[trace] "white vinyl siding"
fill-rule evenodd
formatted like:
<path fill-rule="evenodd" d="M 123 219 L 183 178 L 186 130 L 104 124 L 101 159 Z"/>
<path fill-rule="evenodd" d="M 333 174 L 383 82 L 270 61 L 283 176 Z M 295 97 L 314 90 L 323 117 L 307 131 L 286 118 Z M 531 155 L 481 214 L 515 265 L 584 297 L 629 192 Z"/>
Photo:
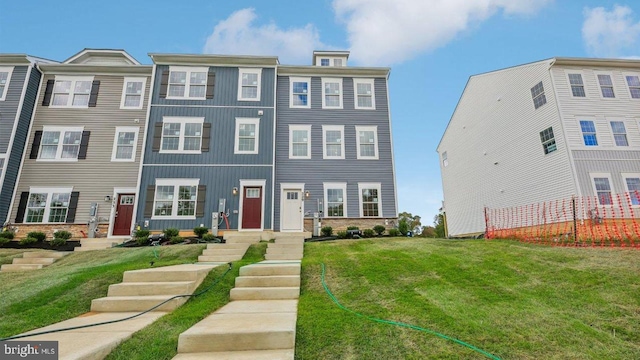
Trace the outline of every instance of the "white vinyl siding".
<path fill-rule="evenodd" d="M 136 156 L 137 142 L 138 144 L 139 127 L 116 127 L 111 161 L 122 162 L 131 162 L 135 161 Z"/>
<path fill-rule="evenodd" d="M 25 212 L 25 223 L 64 223 L 66 220 L 72 189 L 70 188 L 41 188 L 31 187 L 29 193 L 29 195 Z"/>
<path fill-rule="evenodd" d="M 163 117 L 163 123 L 160 153 L 201 154 L 202 133 L 204 118 L 190 117 Z"/>
<path fill-rule="evenodd" d="M 51 99 L 50 107 L 88 108 L 89 100 L 94 77 L 61 76 L 56 76 Z"/>
<path fill-rule="evenodd" d="M 171 66 L 170 69 L 168 83 L 167 99 L 183 99 L 202 100 L 206 99 L 206 90 L 208 74 L 208 67 L 185 67 Z"/>
<path fill-rule="evenodd" d="M 323 183 L 324 191 L 324 217 L 346 217 L 347 215 L 346 209 L 347 209 L 347 183 Z"/>
<path fill-rule="evenodd" d="M 13 70 L 13 67 L 0 67 L 0 101 L 4 101 L 8 92 L 8 89 L 12 74 Z"/>
<path fill-rule="evenodd" d="M 260 118 L 236 118 L 234 154 L 259 154 L 259 136 Z"/>
<path fill-rule="evenodd" d="M 289 125 L 289 159 L 311 159 L 311 125 Z"/>
<path fill-rule="evenodd" d="M 195 215 L 197 199 L 197 190 L 200 179 L 156 179 L 156 186 L 154 200 L 154 205 L 152 219 L 195 219 Z"/>
<path fill-rule="evenodd" d="M 241 68 L 239 69 L 238 92 L 238 101 L 259 101 L 261 96 L 261 79 L 262 69 L 257 69 Z"/>
<path fill-rule="evenodd" d="M 144 100 L 144 96 L 146 85 L 146 78 L 133 78 L 125 77 L 124 82 L 121 102 L 120 107 L 122 109 L 142 109 Z"/>
<path fill-rule="evenodd" d="M 323 125 L 323 159 L 345 159 L 344 125 Z"/>

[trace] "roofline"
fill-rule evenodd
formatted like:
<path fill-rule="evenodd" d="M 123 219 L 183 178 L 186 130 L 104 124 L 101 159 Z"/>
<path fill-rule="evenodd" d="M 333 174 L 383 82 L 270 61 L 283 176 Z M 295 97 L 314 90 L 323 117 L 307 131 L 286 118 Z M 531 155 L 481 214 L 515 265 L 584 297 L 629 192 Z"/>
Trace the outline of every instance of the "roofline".
<path fill-rule="evenodd" d="M 88 48 L 84 48 L 84 49 L 73 55 L 67 59 L 62 62 L 67 64 L 76 59 L 80 57 L 87 52 L 110 53 L 118 52 L 123 54 L 125 57 L 136 65 L 140 65 L 140 62 L 134 58 L 123 49 L 100 49 Z"/>
<path fill-rule="evenodd" d="M 226 55 L 204 54 L 182 54 L 160 53 L 148 53 L 154 63 L 160 65 L 169 65 L 173 64 L 190 65 L 208 65 L 231 66 L 254 66 L 275 67 L 279 65 L 279 61 L 277 56 L 264 56 L 242 55 Z"/>
<path fill-rule="evenodd" d="M 335 67 L 305 66 L 283 65 L 278 67 L 278 75 L 288 76 L 289 75 L 309 75 L 332 76 L 378 77 L 389 77 L 391 68 L 385 67 Z"/>
<path fill-rule="evenodd" d="M 0 54 L 0 63 L 4 64 L 23 65 L 28 65 L 34 63 L 59 63 L 52 60 L 36 57 L 25 54 Z"/>
<path fill-rule="evenodd" d="M 153 66 L 151 65 L 98 65 L 76 64 L 39 64 L 39 69 L 46 74 L 136 74 L 151 75 Z"/>

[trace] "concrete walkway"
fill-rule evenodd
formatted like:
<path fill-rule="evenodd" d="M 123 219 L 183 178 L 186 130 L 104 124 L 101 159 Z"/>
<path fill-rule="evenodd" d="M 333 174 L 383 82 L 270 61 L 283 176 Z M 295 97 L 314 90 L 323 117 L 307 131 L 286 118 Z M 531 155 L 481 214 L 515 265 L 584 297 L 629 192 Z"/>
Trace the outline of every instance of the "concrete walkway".
<path fill-rule="evenodd" d="M 74 251 L 80 252 L 81 251 L 85 251 L 102 250 L 111 248 L 115 246 L 123 243 L 125 239 L 123 238 L 84 238 L 80 240 L 80 247 L 74 248 Z"/>
<path fill-rule="evenodd" d="M 7 272 L 34 270 L 42 269 L 44 267 L 50 265 L 61 258 L 71 253 L 70 252 L 48 251 L 36 251 L 34 252 L 24 252 L 22 258 L 14 258 L 12 264 L 5 264 L 0 267 L 0 271 Z"/>

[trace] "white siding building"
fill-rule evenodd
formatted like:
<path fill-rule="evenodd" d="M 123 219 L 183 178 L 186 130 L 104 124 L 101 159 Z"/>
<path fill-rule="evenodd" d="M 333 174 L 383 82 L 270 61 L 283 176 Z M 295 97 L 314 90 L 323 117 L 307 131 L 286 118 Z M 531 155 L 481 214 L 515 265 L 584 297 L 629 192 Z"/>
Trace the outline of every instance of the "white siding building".
<path fill-rule="evenodd" d="M 439 155 L 449 236 L 458 237 L 482 234 L 485 230 L 484 207 L 499 208 L 519 206 L 573 196 L 596 196 L 596 181 L 601 186 L 608 186 L 611 193 L 633 192 L 640 183 L 640 61 L 573 58 L 553 58 L 537 62 L 477 75 L 471 76 L 437 149 Z"/>

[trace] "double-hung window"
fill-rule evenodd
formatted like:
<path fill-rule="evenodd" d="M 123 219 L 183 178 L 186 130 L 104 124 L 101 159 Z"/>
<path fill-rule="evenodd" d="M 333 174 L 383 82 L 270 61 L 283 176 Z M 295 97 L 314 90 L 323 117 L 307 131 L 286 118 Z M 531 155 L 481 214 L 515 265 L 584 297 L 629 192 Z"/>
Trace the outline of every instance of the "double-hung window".
<path fill-rule="evenodd" d="M 625 185 L 629 194 L 629 198 L 632 206 L 640 206 L 640 174 L 622 174 L 624 179 Z"/>
<path fill-rule="evenodd" d="M 344 129 L 344 125 L 323 125 L 323 159 L 345 159 Z"/>
<path fill-rule="evenodd" d="M 546 98 L 542 81 L 539 82 L 539 83 L 534 86 L 531 90 L 532 97 L 534 104 L 534 108 L 537 109 L 543 105 L 547 102 Z"/>
<path fill-rule="evenodd" d="M 289 159 L 311 159 L 311 125 L 289 125 Z"/>
<path fill-rule="evenodd" d="M 357 149 L 357 159 L 378 159 L 378 151 L 377 130 L 377 126 L 355 126 L 356 133 Z"/>
<path fill-rule="evenodd" d="M 43 128 L 38 159 L 43 160 L 72 161 L 77 160 L 82 141 L 83 129 L 82 127 L 71 127 L 67 128 L 63 127 L 45 126 Z"/>
<path fill-rule="evenodd" d="M 640 76 L 635 74 L 626 74 L 625 77 L 630 93 L 631 98 L 636 99 L 640 99 Z"/>
<path fill-rule="evenodd" d="M 601 90 L 601 94 L 603 98 L 615 98 L 615 94 L 614 89 L 612 78 L 610 74 L 596 74 L 599 85 Z"/>
<path fill-rule="evenodd" d="M 613 205 L 612 189 L 611 184 L 610 176 L 607 174 L 592 174 L 592 178 L 595 192 L 597 199 L 598 204 L 608 206 Z"/>
<path fill-rule="evenodd" d="M 542 143 L 543 149 L 545 155 L 555 151 L 557 150 L 557 148 L 556 144 L 552 127 L 550 127 L 540 132 L 540 138 Z"/>
<path fill-rule="evenodd" d="M 125 77 L 124 82 L 120 108 L 123 109 L 142 109 L 143 105 L 145 87 L 146 83 L 146 78 L 133 78 Z"/>
<path fill-rule="evenodd" d="M 202 100 L 206 99 L 206 93 L 208 73 L 208 67 L 177 67 L 171 66 L 169 72 L 168 86 L 167 99 L 195 99 Z"/>
<path fill-rule="evenodd" d="M 25 223 L 66 223 L 71 197 L 72 188 L 30 188 L 30 192 L 28 197 L 25 215 Z"/>
<path fill-rule="evenodd" d="M 111 161 L 131 162 L 135 161 L 136 151 L 139 129 L 139 127 L 116 127 Z"/>
<path fill-rule="evenodd" d="M 442 163 L 444 167 L 447 167 L 448 165 L 448 155 L 446 151 L 444 151 L 441 156 L 442 158 Z"/>
<path fill-rule="evenodd" d="M 586 95 L 583 81 L 582 74 L 580 73 L 569 73 L 568 76 L 571 89 L 573 97 L 586 97 Z"/>
<path fill-rule="evenodd" d="M 238 96 L 238 101 L 259 101 L 261 94 L 261 73 L 262 69 L 244 68 L 240 68 L 239 71 Z"/>
<path fill-rule="evenodd" d="M 625 125 L 623 121 L 611 121 L 610 124 L 614 138 L 616 146 L 629 146 L 626 131 Z"/>
<path fill-rule="evenodd" d="M 197 188 L 198 190 L 199 179 L 156 179 L 156 185 L 155 189 L 153 213 L 152 218 L 168 218 L 191 219 L 195 219 L 196 215 L 196 206 L 198 199 Z"/>
<path fill-rule="evenodd" d="M 355 101 L 354 105 L 355 109 L 375 109 L 374 79 L 360 79 L 354 78 Z"/>
<path fill-rule="evenodd" d="M 5 99 L 8 92 L 8 89 L 12 74 L 13 68 L 14 67 L 0 67 L 0 101 L 6 100 Z"/>
<path fill-rule="evenodd" d="M 5 154 L 0 154 L 0 179 L 2 179 L 3 172 L 5 164 Z"/>
<path fill-rule="evenodd" d="M 588 120 L 580 120 L 580 125 L 583 136 L 584 146 L 598 146 L 597 136 L 594 121 Z"/>
<path fill-rule="evenodd" d="M 342 78 L 322 78 L 322 86 L 323 92 L 322 103 L 322 107 L 328 109 L 342 109 L 343 105 Z"/>
<path fill-rule="evenodd" d="M 290 108 L 310 108 L 310 90 L 311 78 L 302 78 L 290 77 Z"/>
<path fill-rule="evenodd" d="M 77 107 L 84 108 L 88 107 L 92 87 L 93 77 L 57 76 L 56 75 L 52 93 L 51 107 Z"/>
<path fill-rule="evenodd" d="M 324 183 L 324 196 L 325 210 L 324 217 L 346 217 L 347 215 L 346 208 L 347 210 L 346 187 L 346 183 Z"/>
<path fill-rule="evenodd" d="M 236 118 L 235 140 L 234 153 L 237 154 L 259 154 L 259 128 L 260 118 Z"/>
<path fill-rule="evenodd" d="M 201 153 L 203 126 L 204 118 L 188 117 L 164 117 L 162 125 L 162 133 L 160 153 L 174 153 L 197 154 Z"/>
<path fill-rule="evenodd" d="M 358 187 L 360 204 L 360 217 L 382 217 L 382 205 L 380 196 L 381 194 L 381 183 L 358 183 Z"/>

